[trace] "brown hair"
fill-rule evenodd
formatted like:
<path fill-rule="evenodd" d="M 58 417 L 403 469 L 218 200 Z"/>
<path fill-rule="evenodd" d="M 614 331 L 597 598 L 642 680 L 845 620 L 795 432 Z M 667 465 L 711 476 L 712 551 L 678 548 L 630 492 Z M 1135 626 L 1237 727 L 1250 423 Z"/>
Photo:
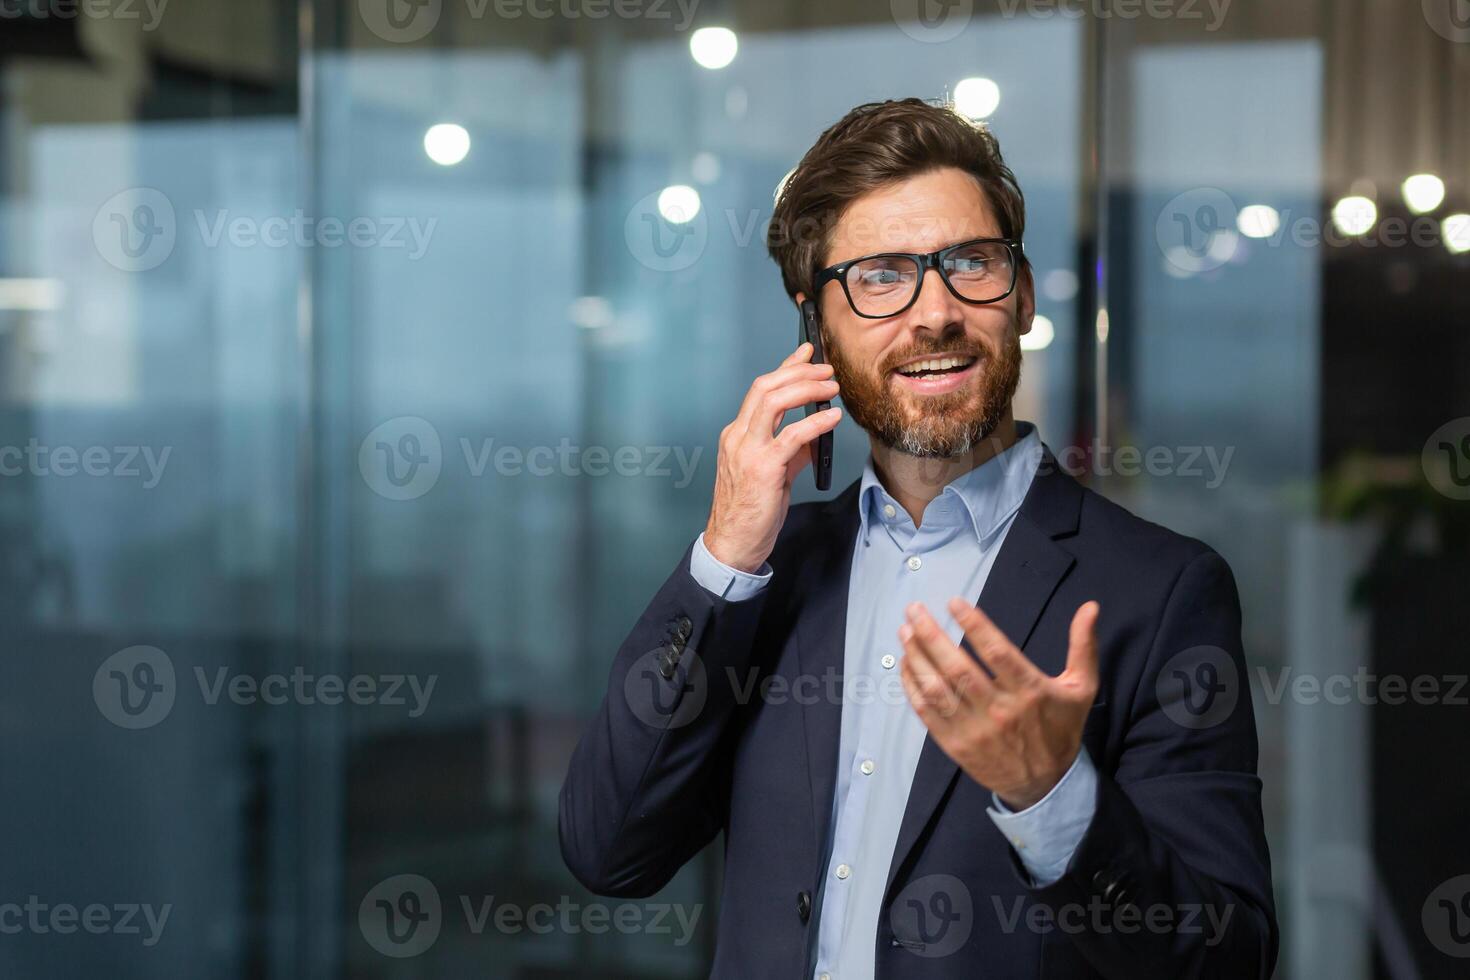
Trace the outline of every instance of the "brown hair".
<path fill-rule="evenodd" d="M 822 134 L 782 185 L 767 233 L 767 249 L 780 268 L 788 295 L 801 291 L 814 298 L 813 281 L 829 245 L 832 231 L 850 203 L 879 187 L 941 167 L 955 167 L 975 176 L 994 209 L 1004 237 L 1018 239 L 1024 235 L 1025 214 L 1024 197 L 1015 176 L 1004 162 L 996 139 L 987 127 L 972 122 L 947 106 L 933 105 L 917 98 L 860 104 Z"/>

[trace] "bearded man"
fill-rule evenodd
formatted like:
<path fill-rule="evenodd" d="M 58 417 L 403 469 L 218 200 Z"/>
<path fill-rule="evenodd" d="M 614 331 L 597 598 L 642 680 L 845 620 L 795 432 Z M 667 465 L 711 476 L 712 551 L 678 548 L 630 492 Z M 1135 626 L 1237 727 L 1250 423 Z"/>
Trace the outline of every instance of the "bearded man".
<path fill-rule="evenodd" d="M 1278 944 L 1236 585 L 1225 561 L 1206 545 L 1142 520 L 1074 482 L 1012 405 L 1021 369 L 1020 340 L 1035 316 L 1033 275 L 1024 254 L 1024 198 L 991 133 L 945 108 L 912 99 L 859 106 L 821 135 L 782 187 L 766 242 L 794 303 L 816 302 L 826 364 L 805 343 L 752 385 L 721 439 L 709 522 L 649 604 L 613 660 L 608 693 L 574 753 L 560 799 L 560 844 L 569 868 L 594 893 L 646 897 L 721 832 L 726 859 L 712 977 L 830 979 L 1271 977 Z M 791 506 L 791 485 L 843 412 L 836 407 L 783 425 L 787 412 L 838 396 L 871 445 L 863 476 L 830 501 Z"/>

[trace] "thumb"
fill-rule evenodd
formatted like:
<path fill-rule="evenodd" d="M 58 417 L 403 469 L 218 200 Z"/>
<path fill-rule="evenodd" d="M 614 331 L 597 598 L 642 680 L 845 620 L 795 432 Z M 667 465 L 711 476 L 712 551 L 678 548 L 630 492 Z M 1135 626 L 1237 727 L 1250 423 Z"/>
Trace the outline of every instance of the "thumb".
<path fill-rule="evenodd" d="M 1066 674 L 1080 682 L 1089 690 L 1095 692 L 1098 681 L 1098 668 L 1095 629 L 1100 610 L 1099 604 L 1094 600 L 1083 604 L 1075 614 L 1070 627 Z"/>

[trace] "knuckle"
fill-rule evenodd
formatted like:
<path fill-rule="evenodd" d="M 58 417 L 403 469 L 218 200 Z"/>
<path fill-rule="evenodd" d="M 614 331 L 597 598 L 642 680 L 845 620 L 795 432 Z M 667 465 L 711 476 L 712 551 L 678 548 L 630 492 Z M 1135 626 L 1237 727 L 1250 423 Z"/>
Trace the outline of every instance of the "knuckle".
<path fill-rule="evenodd" d="M 964 696 L 974 693 L 979 687 L 978 680 L 972 672 L 966 672 L 955 684 L 957 693 Z"/>

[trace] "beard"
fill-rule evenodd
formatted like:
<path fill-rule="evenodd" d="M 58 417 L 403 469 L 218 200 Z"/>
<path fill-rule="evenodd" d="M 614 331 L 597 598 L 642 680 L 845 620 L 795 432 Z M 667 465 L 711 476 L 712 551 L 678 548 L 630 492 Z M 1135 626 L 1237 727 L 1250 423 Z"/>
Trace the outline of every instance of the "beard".
<path fill-rule="evenodd" d="M 877 370 L 851 362 L 824 331 L 825 347 L 840 389 L 842 402 L 853 421 L 885 446 L 908 455 L 924 458 L 954 457 L 968 453 L 995 431 L 1009 408 L 1018 386 L 1022 359 L 1018 331 L 1008 330 L 1000 349 L 993 352 L 963 336 L 919 345 L 895 355 Z M 967 356 L 979 358 L 977 382 L 944 394 L 915 396 L 896 390 L 892 377 L 893 367 L 907 360 L 930 356 Z"/>

